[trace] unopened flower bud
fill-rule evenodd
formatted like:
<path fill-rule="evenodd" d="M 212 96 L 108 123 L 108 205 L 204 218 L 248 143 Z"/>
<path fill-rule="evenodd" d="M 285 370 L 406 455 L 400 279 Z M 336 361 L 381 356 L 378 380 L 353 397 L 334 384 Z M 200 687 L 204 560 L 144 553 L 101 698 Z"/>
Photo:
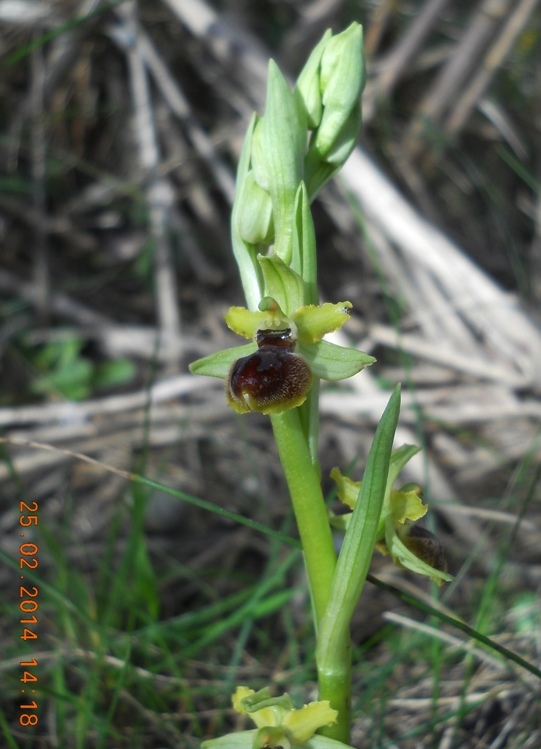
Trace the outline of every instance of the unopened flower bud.
<path fill-rule="evenodd" d="M 249 171 L 243 181 L 238 198 L 238 210 L 236 215 L 237 229 L 243 240 L 253 245 L 262 244 L 271 244 L 274 237 L 274 231 L 272 213 L 272 201 L 270 195 L 256 182 L 253 171 Z"/>

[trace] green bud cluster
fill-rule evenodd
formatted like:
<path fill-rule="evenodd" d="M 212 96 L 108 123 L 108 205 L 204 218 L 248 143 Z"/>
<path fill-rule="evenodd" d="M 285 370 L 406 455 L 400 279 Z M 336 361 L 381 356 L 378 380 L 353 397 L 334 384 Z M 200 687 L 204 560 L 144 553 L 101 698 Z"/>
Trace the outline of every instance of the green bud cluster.
<path fill-rule="evenodd" d="M 355 146 L 361 123 L 360 97 L 365 81 L 362 27 L 355 22 L 343 32 L 333 36 L 329 29 L 310 55 L 292 91 L 274 60 L 269 62 L 267 95 L 264 116 L 254 116 L 246 137 L 237 175 L 237 189 L 232 218 L 232 241 L 249 309 L 256 310 L 266 291 L 257 255 L 266 254 L 272 245 L 274 254 L 300 274 L 309 289 L 314 289 L 315 263 L 306 258 L 307 252 L 315 252 L 311 242 L 299 253 L 296 249 L 300 233 L 312 233 L 309 204 L 322 187 L 342 166 Z M 315 303 L 315 299 L 306 298 L 305 303 Z"/>

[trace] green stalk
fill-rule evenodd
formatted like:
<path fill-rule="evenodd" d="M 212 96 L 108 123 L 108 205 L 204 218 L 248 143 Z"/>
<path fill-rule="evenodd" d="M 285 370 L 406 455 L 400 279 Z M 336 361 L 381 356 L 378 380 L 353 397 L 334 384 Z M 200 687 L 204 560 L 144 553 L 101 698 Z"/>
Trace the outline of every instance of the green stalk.
<path fill-rule="evenodd" d="M 270 415 L 279 455 L 289 490 L 303 550 L 305 564 L 315 617 L 316 632 L 323 617 L 331 594 L 331 589 L 336 563 L 336 555 L 326 507 L 321 488 L 317 469 L 313 464 L 307 441 L 300 421 L 298 409 L 292 409 L 281 413 Z"/>
<path fill-rule="evenodd" d="M 315 619 L 316 636 L 329 603 L 336 564 L 336 555 L 326 507 L 321 489 L 318 468 L 314 466 L 305 433 L 302 428 L 298 409 L 293 409 L 271 417 L 277 447 L 289 490 L 301 541 Z M 339 712 L 337 723 L 324 731 L 326 736 L 349 743 L 350 725 L 351 665 L 349 632 L 347 632 L 325 660 L 325 671 L 318 670 L 320 699 L 328 699 L 332 707 Z"/>

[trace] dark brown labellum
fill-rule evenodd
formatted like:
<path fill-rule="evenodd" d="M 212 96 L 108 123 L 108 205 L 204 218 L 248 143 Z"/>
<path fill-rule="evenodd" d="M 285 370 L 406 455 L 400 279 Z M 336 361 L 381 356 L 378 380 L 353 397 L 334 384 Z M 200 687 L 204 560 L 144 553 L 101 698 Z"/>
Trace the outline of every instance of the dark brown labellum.
<path fill-rule="evenodd" d="M 444 553 L 443 547 L 439 539 L 432 532 L 421 526 L 413 524 L 401 535 L 401 539 L 404 544 L 411 552 L 425 563 L 442 572 L 447 572 L 447 564 Z"/>
<path fill-rule="evenodd" d="M 312 373 L 305 359 L 300 355 L 293 352 L 289 330 L 289 338 L 285 337 L 286 331 L 260 331 L 264 334 L 263 341 L 271 339 L 273 343 L 260 343 L 257 351 L 250 355 L 239 359 L 231 366 L 226 386 L 226 392 L 229 404 L 239 413 L 257 411 L 265 414 L 276 413 L 301 405 L 307 397 L 312 381 Z"/>

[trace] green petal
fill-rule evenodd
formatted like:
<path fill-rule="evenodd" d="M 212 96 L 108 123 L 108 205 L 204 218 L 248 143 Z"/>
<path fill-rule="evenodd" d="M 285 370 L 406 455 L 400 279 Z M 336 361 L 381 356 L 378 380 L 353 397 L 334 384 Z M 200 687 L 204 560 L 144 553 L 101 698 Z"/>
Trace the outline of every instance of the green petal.
<path fill-rule="evenodd" d="M 352 511 L 355 507 L 361 486 L 361 481 L 354 481 L 348 477 L 342 474 L 339 468 L 335 467 L 330 471 L 330 476 L 336 484 L 338 497 L 342 503 L 346 504 Z"/>
<path fill-rule="evenodd" d="M 335 331 L 342 327 L 349 319 L 349 310 L 353 307 L 350 301 L 335 303 L 337 304 L 327 303 L 320 305 L 309 305 L 303 306 L 298 309 L 291 315 L 296 324 L 298 329 L 299 341 L 302 344 L 316 343 L 322 339 L 324 335 Z"/>
<path fill-rule="evenodd" d="M 223 379 L 227 379 L 231 366 L 237 359 L 250 354 L 257 350 L 257 346 L 254 342 L 240 346 L 225 349 L 195 361 L 189 365 L 189 369 L 193 374 L 204 375 Z"/>
<path fill-rule="evenodd" d="M 393 490 L 391 494 L 391 498 L 390 502 L 392 518 L 395 525 L 400 524 L 404 524 L 407 520 L 416 521 L 425 515 L 428 510 L 428 506 L 424 505 L 417 492 L 413 490 L 405 492 Z"/>
<path fill-rule="evenodd" d="M 326 341 L 320 341 L 320 343 L 299 345 L 299 352 L 303 354 L 315 375 L 320 378 L 328 380 L 339 380 L 349 378 L 375 362 L 375 358 L 357 350 L 345 348 Z"/>
<path fill-rule="evenodd" d="M 312 737 L 318 729 L 336 723 L 338 714 L 338 711 L 330 707 L 329 701 L 326 700 L 310 703 L 297 710 L 293 710 L 284 717 L 283 726 L 287 729 L 295 743 L 301 743 L 306 741 Z"/>
<path fill-rule="evenodd" d="M 264 297 L 260 303 L 260 309 L 257 311 L 252 311 L 240 306 L 232 306 L 224 316 L 225 322 L 232 331 L 243 337 L 253 339 L 258 331 L 267 329 L 278 330 L 293 328 L 296 335 L 296 330 L 291 320 L 285 316 L 277 305 L 275 300 L 269 297 Z"/>

